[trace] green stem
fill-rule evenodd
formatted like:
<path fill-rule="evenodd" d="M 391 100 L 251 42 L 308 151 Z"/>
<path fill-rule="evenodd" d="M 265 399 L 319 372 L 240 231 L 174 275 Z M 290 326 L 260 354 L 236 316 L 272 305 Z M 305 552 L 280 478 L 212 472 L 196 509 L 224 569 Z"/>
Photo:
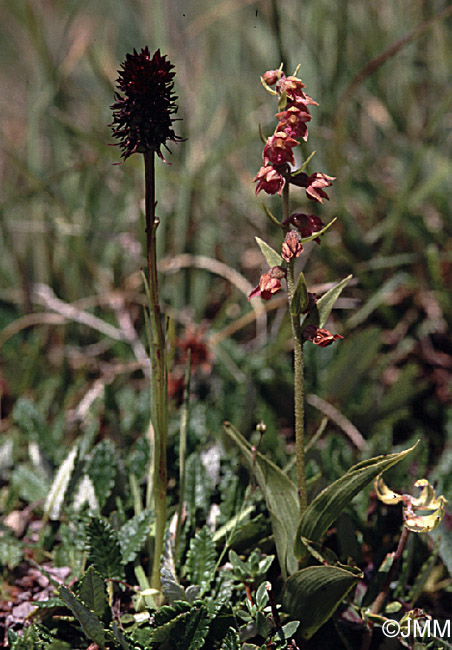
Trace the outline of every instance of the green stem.
<path fill-rule="evenodd" d="M 300 514 L 303 514 L 307 506 L 307 493 L 305 469 L 304 402 L 303 356 L 303 343 L 300 324 L 300 319 L 299 315 L 290 315 L 291 321 L 294 350 L 294 404 L 295 426 L 295 439 L 298 493 L 300 506 Z M 295 280 L 295 259 L 291 259 L 287 266 L 287 282 L 289 305 L 292 301 L 294 295 L 296 283 Z M 283 203 L 282 210 L 283 222 L 287 220 L 289 216 L 289 184 L 286 183 L 282 195 Z"/>
<path fill-rule="evenodd" d="M 168 405 L 165 337 L 161 316 L 158 282 L 156 244 L 156 233 L 159 222 L 155 214 L 155 153 L 151 151 L 144 154 L 145 168 L 145 209 L 146 231 L 146 246 L 147 258 L 149 310 L 152 339 L 150 343 L 151 369 L 151 417 L 154 429 L 155 440 L 154 461 L 154 505 L 156 521 L 154 551 L 151 579 L 151 588 L 160 589 L 160 564 L 163 551 L 167 511 L 167 477 L 166 454 L 168 422 Z"/>

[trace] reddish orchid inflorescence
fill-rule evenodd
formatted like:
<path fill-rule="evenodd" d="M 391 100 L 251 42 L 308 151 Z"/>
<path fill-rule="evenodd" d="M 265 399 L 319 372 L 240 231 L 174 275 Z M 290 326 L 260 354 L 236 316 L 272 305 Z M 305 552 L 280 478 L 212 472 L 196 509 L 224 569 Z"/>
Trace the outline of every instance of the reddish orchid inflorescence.
<path fill-rule="evenodd" d="M 266 139 L 263 151 L 263 164 L 254 178 L 256 185 L 256 194 L 262 191 L 272 195 L 281 194 L 288 183 L 304 189 L 308 199 L 323 204 L 328 197 L 326 190 L 336 178 L 320 172 L 309 175 L 303 169 L 295 170 L 295 148 L 308 139 L 308 122 L 312 119 L 308 107 L 319 105 L 305 91 L 305 86 L 296 75 L 298 70 L 291 76 L 286 76 L 281 69 L 266 71 L 260 81 L 269 93 L 278 97 L 279 112 L 275 114 L 278 123 L 273 134 Z M 313 234 L 322 231 L 324 225 L 318 216 L 295 211 L 281 223 L 286 232 L 281 252 L 282 259 L 288 264 L 303 252 L 303 240 L 312 239 Z M 286 271 L 283 266 L 275 266 L 261 276 L 258 286 L 251 292 L 249 299 L 258 296 L 268 301 L 273 295 L 282 289 L 281 280 L 286 277 Z M 323 347 L 342 337 L 338 335 L 333 335 L 327 330 L 310 325 L 303 332 L 303 339 Z M 309 298 L 305 313 L 312 309 L 316 302 L 315 294 L 308 294 Z M 321 240 L 317 237 L 313 239 L 319 245 Z"/>

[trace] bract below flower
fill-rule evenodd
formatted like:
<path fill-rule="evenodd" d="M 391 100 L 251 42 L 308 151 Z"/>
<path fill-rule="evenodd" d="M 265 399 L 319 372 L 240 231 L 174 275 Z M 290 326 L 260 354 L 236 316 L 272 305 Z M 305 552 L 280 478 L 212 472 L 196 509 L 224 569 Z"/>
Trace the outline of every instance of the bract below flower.
<path fill-rule="evenodd" d="M 323 328 L 319 328 L 314 325 L 308 325 L 303 331 L 303 338 L 323 348 L 333 343 L 339 339 L 343 339 L 342 335 L 336 334 L 333 335 L 329 330 Z"/>
<path fill-rule="evenodd" d="M 273 136 L 269 137 L 263 151 L 263 157 L 264 165 L 271 163 L 275 165 L 281 165 L 285 163 L 295 164 L 294 156 L 292 149 L 299 144 L 297 140 L 291 137 L 287 133 L 281 132 L 276 132 Z"/>
<path fill-rule="evenodd" d="M 248 300 L 254 297 L 260 297 L 265 300 L 269 300 L 273 294 L 278 292 L 282 288 L 281 279 L 286 278 L 286 270 L 279 266 L 271 268 L 268 272 L 263 274 L 260 279 L 259 284 L 248 296 Z"/>
<path fill-rule="evenodd" d="M 286 181 L 282 174 L 271 165 L 266 165 L 260 168 L 253 182 L 257 182 L 256 189 L 256 195 L 262 190 L 269 194 L 281 194 Z"/>

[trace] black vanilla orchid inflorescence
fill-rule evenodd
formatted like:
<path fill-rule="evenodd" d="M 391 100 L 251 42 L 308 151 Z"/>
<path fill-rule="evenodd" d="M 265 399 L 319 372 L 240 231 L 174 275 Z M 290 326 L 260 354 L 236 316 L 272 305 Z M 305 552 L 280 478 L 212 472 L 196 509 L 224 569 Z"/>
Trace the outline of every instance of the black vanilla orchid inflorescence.
<path fill-rule="evenodd" d="M 175 120 L 172 116 L 177 112 L 176 97 L 173 91 L 174 66 L 157 50 L 152 56 L 147 46 L 139 53 L 127 54 L 119 72 L 117 83 L 118 92 L 115 93 L 115 102 L 112 106 L 113 114 L 113 137 L 120 141 L 116 144 L 121 148 L 124 161 L 134 153 L 155 152 L 164 160 L 161 150 L 162 145 L 168 149 L 166 141 L 180 142 L 184 139 L 176 135 L 172 125 Z"/>

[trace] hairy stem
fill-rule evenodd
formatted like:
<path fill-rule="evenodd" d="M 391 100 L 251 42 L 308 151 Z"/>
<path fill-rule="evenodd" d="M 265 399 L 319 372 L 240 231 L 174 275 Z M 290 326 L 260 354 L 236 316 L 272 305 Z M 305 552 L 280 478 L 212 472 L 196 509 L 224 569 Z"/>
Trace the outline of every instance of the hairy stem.
<path fill-rule="evenodd" d="M 155 533 L 154 553 L 151 578 L 151 588 L 160 589 L 160 562 L 163 551 L 167 509 L 167 501 L 166 497 L 167 483 L 166 449 L 167 443 L 168 417 L 167 379 L 165 337 L 161 316 L 158 283 L 156 245 L 156 232 L 159 222 L 155 214 L 155 153 L 151 151 L 144 154 L 145 168 L 145 204 L 146 242 L 149 310 L 151 337 L 150 346 L 151 368 L 151 415 L 155 437 L 154 466 L 154 482 L 153 491 L 156 522 Z"/>
<path fill-rule="evenodd" d="M 305 461 L 304 418 L 304 390 L 303 367 L 303 343 L 302 339 L 299 315 L 294 315 L 290 314 L 294 349 L 294 404 L 295 426 L 295 438 L 298 494 L 300 506 L 300 512 L 302 515 L 307 506 L 307 494 L 305 470 Z M 291 259 L 287 266 L 287 282 L 289 305 L 291 304 L 294 295 L 296 283 L 295 280 L 295 259 Z M 289 217 L 289 185 L 287 182 L 282 192 L 283 206 L 282 214 L 284 223 Z"/>

